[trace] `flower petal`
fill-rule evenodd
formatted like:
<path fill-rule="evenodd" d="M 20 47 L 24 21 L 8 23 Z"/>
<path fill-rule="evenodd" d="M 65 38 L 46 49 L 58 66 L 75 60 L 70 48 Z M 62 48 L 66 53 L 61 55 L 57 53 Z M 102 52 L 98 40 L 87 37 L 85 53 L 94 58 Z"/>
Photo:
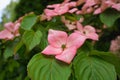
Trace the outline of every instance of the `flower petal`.
<path fill-rule="evenodd" d="M 50 45 L 48 45 L 42 52 L 43 54 L 50 55 L 57 55 L 62 53 L 62 48 L 56 48 Z"/>
<path fill-rule="evenodd" d="M 98 34 L 94 33 L 89 33 L 91 34 L 87 34 L 87 38 L 90 39 L 94 40 L 98 40 Z"/>
<path fill-rule="evenodd" d="M 85 34 L 87 38 L 94 40 L 98 40 L 98 34 L 96 34 L 96 31 L 94 27 L 88 25 L 84 27 L 84 31 L 87 32 Z"/>
<path fill-rule="evenodd" d="M 101 8 L 97 8 L 94 12 L 93 14 L 96 14 L 94 15 L 99 14 L 102 12 Z"/>
<path fill-rule="evenodd" d="M 54 10 L 46 9 L 45 8 L 44 12 L 47 17 L 53 17 L 57 15 L 58 15 Z"/>
<path fill-rule="evenodd" d="M 4 39 L 8 40 L 9 38 L 9 40 L 14 38 L 14 35 L 9 31 L 5 29 L 6 30 L 1 31 L 0 34 L 0 39 Z"/>
<path fill-rule="evenodd" d="M 120 11 L 120 3 L 116 4 L 115 4 L 111 7 L 113 8 L 119 11 Z"/>
<path fill-rule="evenodd" d="M 77 22 L 77 29 L 81 32 L 83 32 L 83 27 L 81 23 L 79 22 Z"/>
<path fill-rule="evenodd" d="M 50 29 L 49 32 L 48 36 L 48 40 L 49 44 L 55 47 L 60 47 L 64 44 L 65 45 L 67 40 L 67 36 L 68 37 L 66 32 L 62 31 L 54 30 Z"/>
<path fill-rule="evenodd" d="M 77 50 L 76 47 L 72 47 L 65 49 L 62 54 L 56 55 L 55 58 L 59 60 L 67 63 L 70 64 L 73 59 L 75 55 Z"/>
<path fill-rule="evenodd" d="M 55 4 L 51 5 L 48 5 L 47 8 L 55 8 L 60 6 L 60 4 Z"/>
<path fill-rule="evenodd" d="M 86 2 L 83 7 L 90 7 L 95 5 L 96 4 L 95 0 L 86 0 Z"/>
<path fill-rule="evenodd" d="M 79 9 L 76 8 L 74 8 L 68 11 L 69 13 L 73 13 L 77 11 Z"/>
<path fill-rule="evenodd" d="M 14 31 L 18 30 L 20 26 L 20 23 L 16 23 L 14 27 Z"/>
<path fill-rule="evenodd" d="M 75 29 L 77 27 L 73 24 L 65 24 L 68 29 L 71 30 Z"/>
<path fill-rule="evenodd" d="M 75 46 L 77 48 L 81 47 L 85 41 L 86 39 L 86 37 L 82 35 L 78 34 L 80 33 L 75 32 L 73 33 L 68 37 L 67 44 L 66 46 L 69 47 Z"/>
<path fill-rule="evenodd" d="M 15 24 L 11 22 L 7 22 L 9 23 L 4 24 L 4 26 L 7 30 L 12 31 L 13 31 L 14 25 Z"/>
<path fill-rule="evenodd" d="M 69 9 L 68 5 L 64 5 L 62 6 L 61 6 L 57 8 L 55 8 L 55 12 L 59 14 L 60 15 L 67 13 L 69 10 Z"/>
<path fill-rule="evenodd" d="M 84 31 L 86 31 L 90 33 L 96 32 L 95 28 L 89 25 L 88 25 L 84 27 Z"/>

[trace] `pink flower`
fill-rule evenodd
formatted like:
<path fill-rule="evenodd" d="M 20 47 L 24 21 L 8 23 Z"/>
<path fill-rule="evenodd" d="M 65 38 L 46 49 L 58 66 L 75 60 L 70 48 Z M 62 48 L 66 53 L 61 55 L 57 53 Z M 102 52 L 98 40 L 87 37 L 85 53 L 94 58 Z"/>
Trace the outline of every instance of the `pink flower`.
<path fill-rule="evenodd" d="M 78 10 L 76 9 L 78 8 L 69 9 L 76 6 L 76 2 L 67 2 L 70 0 L 65 0 L 63 3 L 59 4 L 48 5 L 47 7 L 48 8 L 44 10 L 44 12 L 48 20 L 52 19 L 52 17 L 64 14 L 68 12 L 73 13 Z"/>
<path fill-rule="evenodd" d="M 89 25 L 88 25 L 84 27 L 82 25 L 82 23 L 81 25 L 78 21 L 77 24 L 77 29 L 79 29 L 74 32 L 77 33 L 81 35 L 86 37 L 87 39 L 98 40 L 98 34 L 96 34 L 96 32 L 95 28 Z"/>
<path fill-rule="evenodd" d="M 20 35 L 18 30 L 20 26 L 20 23 L 18 22 L 15 23 L 9 22 L 4 25 L 5 29 L 0 32 L 0 39 L 10 40 L 14 38 L 15 37 Z"/>
<path fill-rule="evenodd" d="M 68 36 L 66 32 L 62 31 L 54 30 L 50 29 L 49 31 L 48 38 L 49 45 L 42 51 L 43 54 L 50 55 L 55 55 L 55 58 L 62 61 L 67 63 L 70 64 L 70 63 L 74 57 L 78 48 L 83 44 L 86 38 L 83 36 L 82 35 L 80 39 L 79 37 L 81 36 L 77 36 L 80 34 L 73 33 Z"/>
<path fill-rule="evenodd" d="M 117 10 L 120 11 L 120 3 L 112 5 L 112 9 L 113 8 Z"/>
<path fill-rule="evenodd" d="M 120 37 L 119 35 L 116 39 L 111 41 L 110 50 L 111 52 L 116 53 L 120 53 Z"/>

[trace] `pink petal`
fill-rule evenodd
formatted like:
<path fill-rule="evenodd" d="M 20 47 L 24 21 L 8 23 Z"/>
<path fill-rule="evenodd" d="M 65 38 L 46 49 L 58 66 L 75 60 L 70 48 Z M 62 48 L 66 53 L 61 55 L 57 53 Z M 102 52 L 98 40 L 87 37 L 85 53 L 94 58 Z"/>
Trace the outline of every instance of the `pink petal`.
<path fill-rule="evenodd" d="M 73 13 L 77 11 L 79 9 L 76 8 L 74 8 L 68 11 L 69 13 Z"/>
<path fill-rule="evenodd" d="M 42 52 L 43 54 L 50 55 L 57 55 L 62 53 L 62 48 L 56 48 L 50 45 L 48 45 Z"/>
<path fill-rule="evenodd" d="M 87 0 L 85 5 L 89 7 L 90 7 L 96 4 L 95 0 Z"/>
<path fill-rule="evenodd" d="M 15 24 L 11 22 L 7 22 L 9 23 L 4 24 L 4 26 L 7 30 L 12 31 L 13 31 L 14 25 Z"/>
<path fill-rule="evenodd" d="M 9 38 L 9 40 L 14 38 L 14 36 L 15 35 L 11 34 L 11 32 L 5 29 L 6 30 L 1 31 L 0 34 L 0 39 L 4 39 L 8 40 Z"/>
<path fill-rule="evenodd" d="M 69 11 L 69 7 L 67 5 L 63 5 L 65 6 L 62 6 L 58 8 L 54 9 L 56 10 L 54 11 L 60 15 L 67 13 Z"/>
<path fill-rule="evenodd" d="M 62 54 L 56 55 L 55 58 L 59 60 L 67 63 L 70 64 L 76 54 L 77 49 L 75 48 L 77 47 L 72 47 L 65 49 Z"/>
<path fill-rule="evenodd" d="M 86 0 L 86 2 L 83 6 L 82 9 L 85 10 L 89 7 L 91 7 L 95 5 L 96 4 L 95 0 Z"/>
<path fill-rule="evenodd" d="M 81 23 L 79 22 L 77 22 L 77 29 L 82 32 L 83 31 L 83 27 Z"/>
<path fill-rule="evenodd" d="M 85 34 L 87 37 L 88 38 L 94 40 L 98 40 L 98 34 L 97 36 L 96 31 L 94 27 L 88 25 L 84 27 Z"/>
<path fill-rule="evenodd" d="M 77 27 L 75 25 L 69 24 L 65 24 L 68 29 L 71 30 L 75 29 Z"/>
<path fill-rule="evenodd" d="M 14 31 L 18 30 L 20 26 L 20 23 L 16 23 L 14 27 Z"/>
<path fill-rule="evenodd" d="M 55 4 L 51 5 L 48 5 L 47 8 L 55 8 L 60 6 L 60 4 Z"/>
<path fill-rule="evenodd" d="M 102 12 L 101 8 L 99 8 L 95 10 L 93 14 L 100 14 Z"/>
<path fill-rule="evenodd" d="M 74 47 L 78 48 L 82 46 L 86 39 L 86 37 L 85 36 L 81 35 L 78 33 L 75 32 L 73 33 L 68 37 L 67 44 L 66 46 L 69 47 L 76 46 Z"/>
<path fill-rule="evenodd" d="M 76 7 L 77 6 L 77 2 L 69 2 L 68 4 L 70 8 L 72 7 Z"/>
<path fill-rule="evenodd" d="M 84 30 L 90 33 L 95 32 L 96 32 L 95 28 L 89 25 L 88 25 L 84 27 Z"/>
<path fill-rule="evenodd" d="M 120 11 L 120 3 L 116 4 L 115 4 L 111 7 L 113 8 L 119 11 Z"/>
<path fill-rule="evenodd" d="M 48 36 L 48 40 L 49 44 L 55 47 L 60 47 L 64 44 L 65 46 L 67 39 L 68 36 L 66 32 L 62 31 L 54 30 L 50 29 L 49 32 Z"/>
<path fill-rule="evenodd" d="M 83 11 L 81 10 L 79 10 L 75 13 L 78 14 L 83 14 Z"/>
<path fill-rule="evenodd" d="M 84 20 L 84 18 L 82 16 L 79 21 L 81 24 Z"/>
<path fill-rule="evenodd" d="M 58 15 L 54 10 L 46 9 L 45 8 L 44 12 L 46 16 L 52 17 Z"/>
<path fill-rule="evenodd" d="M 93 12 L 94 9 L 91 7 L 89 7 L 86 12 L 89 13 Z"/>
<path fill-rule="evenodd" d="M 94 33 L 89 33 L 91 34 L 87 34 L 87 38 L 90 39 L 94 40 L 98 40 L 98 34 Z"/>

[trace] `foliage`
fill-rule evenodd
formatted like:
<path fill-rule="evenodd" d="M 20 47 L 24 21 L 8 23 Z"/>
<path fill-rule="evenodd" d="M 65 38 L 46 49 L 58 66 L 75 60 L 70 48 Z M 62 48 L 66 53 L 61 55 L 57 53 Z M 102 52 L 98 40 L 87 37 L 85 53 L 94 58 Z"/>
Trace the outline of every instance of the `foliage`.
<path fill-rule="evenodd" d="M 17 6 L 16 9 L 20 14 L 18 14 L 16 18 L 21 17 L 14 22 L 15 23 L 9 24 L 5 24 L 5 29 L 3 29 L 0 33 L 0 69 L 0 80 L 115 80 L 119 79 L 120 73 L 120 58 L 114 54 L 110 52 L 109 53 L 110 42 L 114 37 L 110 35 L 114 32 L 119 32 L 115 35 L 119 35 L 120 16 L 120 12 L 117 10 L 109 7 L 109 8 L 102 12 L 98 14 L 94 14 L 94 12 L 91 13 L 77 14 L 75 9 L 80 7 L 80 9 L 84 9 L 81 7 L 85 4 L 80 5 L 76 7 L 75 2 L 76 1 L 63 2 L 61 6 L 61 4 L 55 5 L 50 5 L 45 9 L 43 8 L 49 4 L 61 2 L 57 0 L 53 2 L 49 0 L 47 4 L 46 1 L 43 1 L 37 0 L 36 3 L 31 3 L 21 0 L 20 4 L 25 5 L 29 5 L 25 7 L 24 6 L 22 11 L 26 10 L 25 11 L 20 13 L 20 5 Z M 31 11 L 32 10 L 36 13 L 32 13 L 24 14 Z M 11 34 L 13 38 L 8 38 Z M 26 7 L 30 7 L 32 8 L 26 9 Z M 31 7 L 35 5 L 36 7 L 35 8 Z M 66 5 L 70 5 L 68 6 L 66 10 Z M 16 37 L 16 33 L 20 33 L 17 35 Z M 53 7 L 51 8 L 49 10 L 49 7 Z M 37 10 L 36 10 L 38 7 L 39 11 Z M 14 26 L 15 30 L 12 28 Z M 41 3 L 38 5 L 36 5 L 36 4 Z M 73 12 L 70 10 L 73 9 Z M 6 34 L 3 33 L 6 31 Z M 62 10 L 61 8 L 62 5 Z M 25 14 L 24 16 L 22 15 Z"/>
<path fill-rule="evenodd" d="M 27 2 L 24 0 L 20 0 L 19 4 L 17 5 L 15 9 L 15 13 L 17 14 L 16 17 L 16 19 L 24 15 L 25 14 L 30 12 L 34 12 L 36 14 L 41 14 L 48 4 L 58 3 L 59 2 L 64 1 L 62 0 L 46 0 L 48 1 L 44 0 L 35 0 L 33 3 L 33 0 L 28 0 Z M 24 6 L 23 7 L 23 5 L 24 5 Z"/>

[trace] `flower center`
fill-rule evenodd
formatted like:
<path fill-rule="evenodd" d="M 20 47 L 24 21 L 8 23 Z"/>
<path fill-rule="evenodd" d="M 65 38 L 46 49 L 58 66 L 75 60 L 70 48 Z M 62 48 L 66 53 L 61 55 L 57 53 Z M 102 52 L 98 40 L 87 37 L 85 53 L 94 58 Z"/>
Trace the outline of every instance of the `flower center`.
<path fill-rule="evenodd" d="M 86 34 L 85 30 L 84 32 L 83 30 L 83 34 Z"/>
<path fill-rule="evenodd" d="M 66 46 L 64 43 L 61 47 L 63 51 L 66 47 Z"/>

